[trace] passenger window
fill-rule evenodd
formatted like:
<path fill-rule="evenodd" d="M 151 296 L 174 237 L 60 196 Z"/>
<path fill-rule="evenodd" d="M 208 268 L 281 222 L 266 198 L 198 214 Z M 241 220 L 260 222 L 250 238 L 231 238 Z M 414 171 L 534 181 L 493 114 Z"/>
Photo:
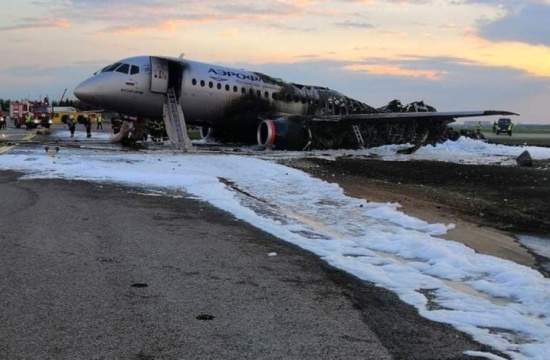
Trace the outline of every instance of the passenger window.
<path fill-rule="evenodd" d="M 196 79 L 192 79 L 192 85 L 195 86 L 197 85 L 197 80 Z"/>
<path fill-rule="evenodd" d="M 209 88 L 213 88 L 213 82 L 209 82 Z"/>
<path fill-rule="evenodd" d="M 238 88 L 239 87 L 235 86 L 234 85 L 233 90 L 235 93 L 238 92 Z"/>
<path fill-rule="evenodd" d="M 131 68 L 130 74 L 134 75 L 139 73 L 140 71 L 139 67 L 135 65 L 132 65 Z"/>
<path fill-rule="evenodd" d="M 269 98 L 269 92 L 266 91 L 264 94 L 265 98 Z"/>
<path fill-rule="evenodd" d="M 226 91 L 230 91 L 230 87 L 227 83 L 225 86 L 225 89 Z"/>
<path fill-rule="evenodd" d="M 201 80 L 200 85 L 201 87 L 205 87 L 205 81 L 203 80 Z"/>
<path fill-rule="evenodd" d="M 221 90 L 222 86 L 220 83 L 217 83 L 217 89 L 220 90 Z"/>
<path fill-rule="evenodd" d="M 256 93 L 258 97 L 261 97 L 261 91 L 259 90 L 257 90 Z"/>
<path fill-rule="evenodd" d="M 129 70 L 129 65 L 127 64 L 123 64 L 117 68 L 116 71 L 117 72 L 123 73 L 124 74 L 128 74 Z"/>
<path fill-rule="evenodd" d="M 254 92 L 253 88 L 250 88 L 249 90 L 249 94 L 252 95 L 254 94 Z"/>
<path fill-rule="evenodd" d="M 242 87 L 244 88 L 241 88 L 241 90 L 242 94 L 246 94 L 246 88 Z"/>

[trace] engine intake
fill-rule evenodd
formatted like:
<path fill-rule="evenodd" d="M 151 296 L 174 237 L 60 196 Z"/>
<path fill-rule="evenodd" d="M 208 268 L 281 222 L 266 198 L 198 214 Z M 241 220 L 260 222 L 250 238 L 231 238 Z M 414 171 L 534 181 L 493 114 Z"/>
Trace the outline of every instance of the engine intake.
<path fill-rule="evenodd" d="M 257 131 L 257 138 L 258 144 L 270 148 L 280 150 L 302 150 L 307 147 L 310 139 L 309 132 L 303 121 L 297 120 L 293 120 L 286 118 L 273 119 L 263 120 L 259 125 Z"/>

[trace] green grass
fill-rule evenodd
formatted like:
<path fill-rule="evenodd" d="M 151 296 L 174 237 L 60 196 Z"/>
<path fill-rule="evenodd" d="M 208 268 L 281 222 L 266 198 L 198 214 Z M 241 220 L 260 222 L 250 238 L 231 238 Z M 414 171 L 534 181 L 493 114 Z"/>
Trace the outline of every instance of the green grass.
<path fill-rule="evenodd" d="M 525 134 L 550 134 L 550 125 L 536 125 L 516 124 L 514 127 L 513 132 L 516 134 L 524 133 Z M 478 127 L 474 126 L 467 126 L 459 124 L 451 124 L 450 126 L 457 130 L 463 129 L 467 129 L 474 130 Z M 484 133 L 492 133 L 492 127 L 482 127 L 481 130 Z"/>
<path fill-rule="evenodd" d="M 200 131 L 198 128 L 194 127 L 190 127 L 189 129 L 188 127 L 188 135 L 191 140 L 197 140 L 201 139 Z"/>

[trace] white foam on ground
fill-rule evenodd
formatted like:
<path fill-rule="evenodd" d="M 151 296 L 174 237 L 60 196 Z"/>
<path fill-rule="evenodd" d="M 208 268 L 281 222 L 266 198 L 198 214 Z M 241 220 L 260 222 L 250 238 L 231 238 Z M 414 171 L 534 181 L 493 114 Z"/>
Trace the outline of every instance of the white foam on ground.
<path fill-rule="evenodd" d="M 261 156 L 265 158 L 292 158 L 315 157 L 330 159 L 345 156 L 357 157 L 374 156 L 384 160 L 400 161 L 421 160 L 427 160 L 469 164 L 487 164 L 516 165 L 515 159 L 523 152 L 528 150 L 534 160 L 543 160 L 550 159 L 550 148 L 531 146 L 514 146 L 484 143 L 483 141 L 462 137 L 456 141 L 447 141 L 441 144 L 424 146 L 419 149 L 413 154 L 397 154 L 399 150 L 410 148 L 412 145 L 388 145 L 372 148 L 360 150 L 328 150 L 305 152 L 286 152 L 282 151 L 269 153 Z"/>
<path fill-rule="evenodd" d="M 518 240 L 525 246 L 537 254 L 550 260 L 550 238 L 544 238 L 532 236 L 524 235 L 519 235 Z"/>
<path fill-rule="evenodd" d="M 430 224 L 402 213 L 396 204 L 375 203 L 348 197 L 339 186 L 314 178 L 303 172 L 253 157 L 222 155 L 129 154 L 66 150 L 52 158 L 38 150 L 0 155 L 0 169 L 25 171 L 30 178 L 61 178 L 120 183 L 154 190 L 165 189 L 169 193 L 182 191 L 207 202 L 267 232 L 316 254 L 329 263 L 362 279 L 393 291 L 404 301 L 416 307 L 421 315 L 429 319 L 450 324 L 474 337 L 478 341 L 516 358 L 544 359 L 550 351 L 550 281 L 533 269 L 502 259 L 477 253 L 462 244 L 438 238 L 452 226 L 441 224 Z"/>
<path fill-rule="evenodd" d="M 92 137 L 87 139 L 87 134 L 84 127 L 81 124 L 82 128 L 77 127 L 77 129 L 74 134 L 74 137 L 72 138 L 69 130 L 53 130 L 50 136 L 53 138 L 56 138 L 66 140 L 66 139 L 71 140 L 87 141 L 100 140 L 104 141 L 105 140 L 109 140 L 114 136 L 108 131 L 98 130 L 92 129 Z"/>
<path fill-rule="evenodd" d="M 485 143 L 483 141 L 462 137 L 457 141 L 450 141 L 434 146 L 428 145 L 419 149 L 413 156 L 425 159 L 432 159 L 455 162 L 472 162 L 477 163 L 480 161 L 487 163 L 496 162 L 512 158 L 515 164 L 515 160 L 523 151 L 528 151 L 533 159 L 539 160 L 550 159 L 550 148 L 531 146 L 514 146 Z"/>

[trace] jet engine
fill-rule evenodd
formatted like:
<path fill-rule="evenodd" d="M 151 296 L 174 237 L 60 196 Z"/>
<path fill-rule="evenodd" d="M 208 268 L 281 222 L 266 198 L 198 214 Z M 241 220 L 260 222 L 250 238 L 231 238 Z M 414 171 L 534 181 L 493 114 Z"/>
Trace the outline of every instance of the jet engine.
<path fill-rule="evenodd" d="M 258 125 L 257 132 L 257 140 L 259 145 L 278 150 L 303 150 L 307 148 L 311 140 L 311 133 L 305 124 L 303 120 L 299 119 L 283 118 L 285 117 L 273 120 L 269 119 L 264 120 Z"/>

